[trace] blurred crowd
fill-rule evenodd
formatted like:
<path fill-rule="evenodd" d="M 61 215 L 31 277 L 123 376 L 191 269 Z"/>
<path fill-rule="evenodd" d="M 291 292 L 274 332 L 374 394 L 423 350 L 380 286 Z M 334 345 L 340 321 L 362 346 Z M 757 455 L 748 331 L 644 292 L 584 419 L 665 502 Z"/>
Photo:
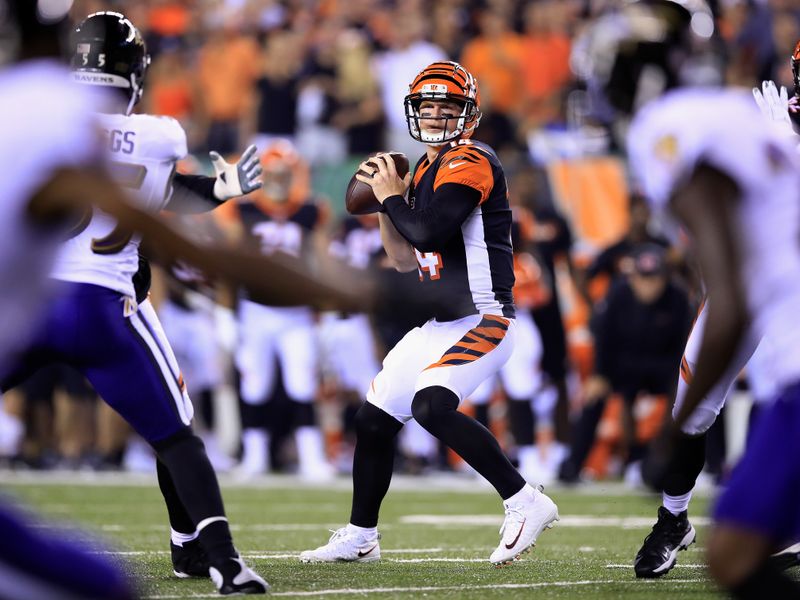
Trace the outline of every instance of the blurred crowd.
<path fill-rule="evenodd" d="M 376 220 L 343 215 L 344 188 L 357 163 L 372 151 L 397 150 L 416 160 L 425 149 L 409 137 L 402 106 L 408 84 L 425 65 L 437 60 L 457 60 L 479 79 L 483 119 L 475 137 L 495 147 L 506 169 L 515 217 L 515 301 L 536 326 L 523 361 L 484 386 L 462 407 L 491 428 L 530 479 L 568 481 L 624 474 L 636 481 L 636 468 L 667 409 L 677 379 L 684 343 L 702 296 L 695 272 L 651 218 L 604 123 L 587 117 L 587 92 L 577 84 L 570 61 L 572 48 L 586 24 L 613 0 L 447 0 L 424 2 L 417 0 L 75 0 L 72 13 L 76 19 L 98 10 L 120 10 L 144 32 L 152 58 L 141 112 L 175 117 L 186 129 L 193 158 L 181 164 L 186 172 L 206 172 L 208 150 L 236 157 L 251 142 L 263 152 L 264 189 L 248 201 L 305 234 L 298 246 L 291 227 L 265 232 L 259 241 L 264 252 L 329 253 L 363 270 L 384 268 Z M 251 306 L 184 268 L 155 272 L 153 297 L 179 362 L 215 467 L 249 475 L 294 470 L 314 481 L 348 470 L 352 448 L 352 417 L 389 347 L 425 316 L 412 313 L 373 317 Z M 59 368 L 44 373 L 7 396 L 0 422 L 0 454 L 15 468 L 154 469 L 153 457 L 75 373 Z M 789 58 L 800 35 L 800 0 L 719 0 L 713 3 L 728 60 L 727 83 L 750 88 L 765 78 L 792 87 Z M 401 470 L 462 469 L 464 464 L 411 423 L 401 440 Z M 238 204 L 180 224 L 200 235 L 241 237 L 245 215 Z M 714 434 L 708 467 L 718 474 L 725 464 L 724 440 Z M 295 219 L 303 206 L 314 206 L 314 219 Z"/>

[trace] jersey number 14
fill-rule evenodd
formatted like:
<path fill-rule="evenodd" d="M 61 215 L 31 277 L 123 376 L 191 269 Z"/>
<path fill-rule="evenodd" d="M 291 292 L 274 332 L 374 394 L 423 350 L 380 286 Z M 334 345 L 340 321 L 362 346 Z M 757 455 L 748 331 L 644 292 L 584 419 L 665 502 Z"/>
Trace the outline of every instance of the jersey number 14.
<path fill-rule="evenodd" d="M 441 255 L 437 252 L 427 252 L 423 254 L 414 248 L 414 251 L 417 259 L 420 282 L 424 280 L 424 273 L 428 273 L 430 280 L 438 280 L 440 277 L 440 273 L 443 267 Z"/>

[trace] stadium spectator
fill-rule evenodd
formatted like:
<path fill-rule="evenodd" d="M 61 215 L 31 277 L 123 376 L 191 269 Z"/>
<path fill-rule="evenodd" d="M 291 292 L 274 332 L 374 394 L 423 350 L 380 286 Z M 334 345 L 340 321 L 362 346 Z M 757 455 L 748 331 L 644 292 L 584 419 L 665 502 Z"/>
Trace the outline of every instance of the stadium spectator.
<path fill-rule="evenodd" d="M 522 62 L 522 73 L 524 89 L 524 98 L 521 118 L 526 130 L 544 125 L 554 120 L 561 113 L 562 91 L 572 78 L 569 62 L 571 47 L 571 40 L 566 27 L 567 8 L 564 3 L 551 0 L 547 0 L 528 4 L 524 11 L 524 34 L 522 38 L 522 50 L 524 58 Z"/>
<path fill-rule="evenodd" d="M 240 148 L 240 134 L 253 99 L 254 85 L 257 77 L 258 51 L 255 39 L 250 35 L 241 33 L 241 23 L 231 15 L 221 27 L 212 29 L 199 52 L 197 69 L 201 103 L 200 108 L 204 121 L 204 148 L 214 149 L 222 155 L 230 154 Z"/>
<path fill-rule="evenodd" d="M 342 33 L 337 43 L 336 80 L 336 93 L 338 108 L 333 117 L 332 124 L 346 135 L 348 152 L 352 155 L 365 155 L 379 150 L 383 147 L 384 121 L 383 109 L 380 98 L 377 79 L 370 69 L 370 50 L 366 36 L 356 30 L 351 29 Z"/>
<path fill-rule="evenodd" d="M 405 153 L 409 157 L 418 157 L 425 147 L 409 137 L 405 114 L 396 108 L 403 105 L 403 101 L 408 91 L 408 82 L 427 65 L 435 61 L 446 60 L 446 56 L 443 50 L 425 39 L 425 21 L 420 14 L 399 8 L 394 12 L 389 49 L 377 55 L 373 68 L 380 85 L 382 102 L 387 126 L 385 143 L 388 149 Z"/>
<path fill-rule="evenodd" d="M 475 75 L 481 86 L 483 114 L 482 122 L 489 127 L 479 129 L 475 138 L 489 144 L 500 152 L 508 145 L 514 145 L 517 137 L 517 128 L 515 119 L 521 108 L 523 96 L 523 80 L 522 76 L 524 59 L 522 37 L 511 28 L 508 15 L 496 9 L 490 8 L 480 12 L 478 20 L 480 33 L 465 45 L 461 58 L 462 64 Z"/>
<path fill-rule="evenodd" d="M 331 18 L 319 23 L 307 52 L 303 82 L 298 99 L 298 124 L 297 145 L 298 151 L 312 167 L 324 165 L 338 165 L 344 162 L 347 156 L 346 139 L 344 133 L 332 124 L 332 119 L 338 108 L 337 79 L 338 43 L 344 32 L 343 23 L 339 19 Z"/>
<path fill-rule="evenodd" d="M 193 119 L 197 105 L 195 80 L 187 64 L 189 53 L 176 42 L 164 48 L 158 60 L 154 61 L 153 65 L 148 73 L 148 86 L 144 98 L 146 113 L 173 117 L 185 127 L 194 127 Z"/>
<path fill-rule="evenodd" d="M 273 31 L 268 35 L 264 49 L 260 56 L 259 64 L 261 68 L 260 77 L 255 81 L 256 98 L 251 107 L 248 128 L 251 133 L 251 142 L 261 149 L 265 149 L 274 141 L 282 139 L 294 144 L 297 128 L 298 99 L 302 78 L 301 78 L 304 56 L 303 41 L 298 34 L 285 31 Z"/>

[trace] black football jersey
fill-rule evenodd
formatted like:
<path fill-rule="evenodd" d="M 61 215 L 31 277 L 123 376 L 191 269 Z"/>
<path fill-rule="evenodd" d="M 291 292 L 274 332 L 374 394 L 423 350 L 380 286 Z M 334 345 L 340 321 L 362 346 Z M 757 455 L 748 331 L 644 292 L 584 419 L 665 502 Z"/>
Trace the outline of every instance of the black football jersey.
<path fill-rule="evenodd" d="M 426 156 L 417 163 L 409 198 L 412 210 L 421 210 L 437 200 L 436 191 L 442 184 L 453 183 L 468 186 L 479 191 L 481 195 L 479 204 L 462 224 L 459 231 L 434 251 L 424 252 L 415 249 L 420 279 L 429 288 L 435 309 L 435 318 L 440 321 L 450 321 L 472 314 L 490 314 L 512 318 L 515 314 L 512 292 L 514 276 L 511 236 L 512 214 L 509 206 L 506 180 L 502 166 L 493 150 L 487 145 L 477 141 L 459 140 L 444 147 L 431 163 Z"/>

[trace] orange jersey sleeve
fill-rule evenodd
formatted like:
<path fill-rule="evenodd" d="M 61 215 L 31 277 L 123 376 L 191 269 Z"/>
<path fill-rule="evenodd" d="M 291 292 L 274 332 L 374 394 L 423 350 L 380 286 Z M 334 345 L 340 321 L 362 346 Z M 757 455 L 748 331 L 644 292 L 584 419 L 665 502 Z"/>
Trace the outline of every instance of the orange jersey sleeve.
<path fill-rule="evenodd" d="M 494 184 L 494 179 L 491 165 L 487 157 L 481 150 L 466 144 L 459 144 L 445 154 L 442 158 L 437 171 L 434 183 L 434 191 L 440 186 L 447 183 L 454 183 L 468 186 L 477 190 L 481 193 L 480 204 L 488 199 Z"/>

